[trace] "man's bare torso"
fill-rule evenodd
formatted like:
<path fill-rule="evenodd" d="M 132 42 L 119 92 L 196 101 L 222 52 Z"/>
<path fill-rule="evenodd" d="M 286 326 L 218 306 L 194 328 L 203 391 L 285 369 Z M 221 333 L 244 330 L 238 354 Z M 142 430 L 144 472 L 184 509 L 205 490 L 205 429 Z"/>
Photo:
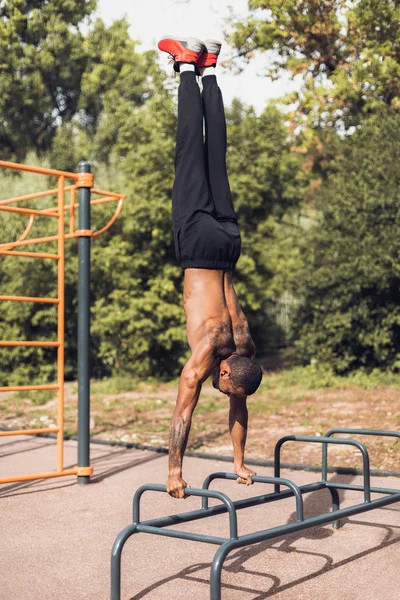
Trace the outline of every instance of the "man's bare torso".
<path fill-rule="evenodd" d="M 184 283 L 184 308 L 187 321 L 187 337 L 192 353 L 198 345 L 209 344 L 214 348 L 216 366 L 220 361 L 234 353 L 246 356 L 253 356 L 255 352 L 254 344 L 251 338 L 245 316 L 238 301 L 233 285 L 231 273 L 222 271 L 199 269 L 186 269 Z"/>

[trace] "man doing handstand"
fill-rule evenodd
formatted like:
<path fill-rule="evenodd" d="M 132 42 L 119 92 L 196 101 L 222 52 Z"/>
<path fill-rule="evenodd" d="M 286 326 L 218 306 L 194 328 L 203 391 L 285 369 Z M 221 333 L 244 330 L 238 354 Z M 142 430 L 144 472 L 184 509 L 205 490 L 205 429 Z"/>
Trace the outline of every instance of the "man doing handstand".
<path fill-rule="evenodd" d="M 159 48 L 174 57 L 174 69 L 180 72 L 180 84 L 178 92 L 178 120 L 172 208 L 175 248 L 178 262 L 184 270 L 184 307 L 187 323 L 187 336 L 192 355 L 181 373 L 177 401 L 170 426 L 168 492 L 174 498 L 184 498 L 187 484 L 182 477 L 182 464 L 191 424 L 192 414 L 197 404 L 203 383 L 213 373 L 213 387 L 230 397 L 229 425 L 234 449 L 234 467 L 240 483 L 252 483 L 251 476 L 256 473 L 244 465 L 244 452 L 246 440 L 248 415 L 246 403 L 247 396 L 255 392 L 262 378 L 261 368 L 254 362 L 255 346 L 250 334 L 247 320 L 241 308 L 233 286 L 232 273 L 240 254 L 241 240 L 233 205 L 226 168 L 226 124 L 222 96 L 213 70 L 222 44 L 213 40 L 202 41 L 192 38 L 165 37 L 158 44 Z M 196 70 L 202 76 L 203 90 L 201 95 L 196 79 Z M 203 139 L 203 109 L 205 122 L 205 143 Z"/>

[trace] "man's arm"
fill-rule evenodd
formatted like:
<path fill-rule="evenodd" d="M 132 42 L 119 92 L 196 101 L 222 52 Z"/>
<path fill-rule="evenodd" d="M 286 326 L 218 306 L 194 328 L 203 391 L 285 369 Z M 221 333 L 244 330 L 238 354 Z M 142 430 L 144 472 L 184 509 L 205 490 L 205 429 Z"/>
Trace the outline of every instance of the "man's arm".
<path fill-rule="evenodd" d="M 227 271 L 224 275 L 224 291 L 228 309 L 230 314 L 235 345 L 237 354 L 254 359 L 256 354 L 256 348 L 251 336 L 247 319 L 241 307 L 233 285 L 232 273 Z"/>
<path fill-rule="evenodd" d="M 186 447 L 191 426 L 192 415 L 198 401 L 201 390 L 202 384 L 210 374 L 214 365 L 214 351 L 212 347 L 205 343 L 201 348 L 197 348 L 183 370 L 180 378 L 177 402 L 172 416 L 169 437 L 169 471 L 167 485 L 167 492 L 174 498 L 185 498 L 184 489 L 188 485 L 182 477 L 182 467 L 183 457 Z"/>
<path fill-rule="evenodd" d="M 244 454 L 247 435 L 248 417 L 248 411 L 246 401 L 246 397 L 237 397 L 231 394 L 230 397 L 229 426 L 232 439 L 234 454 L 234 468 L 235 472 L 238 476 L 238 483 L 252 484 L 251 476 L 257 473 L 244 465 Z"/>

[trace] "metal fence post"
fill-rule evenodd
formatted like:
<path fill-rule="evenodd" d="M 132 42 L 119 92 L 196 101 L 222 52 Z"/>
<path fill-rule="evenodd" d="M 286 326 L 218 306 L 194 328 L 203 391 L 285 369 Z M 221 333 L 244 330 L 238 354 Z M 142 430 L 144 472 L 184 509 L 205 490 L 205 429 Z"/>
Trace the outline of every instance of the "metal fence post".
<path fill-rule="evenodd" d="M 81 161 L 78 166 L 78 173 L 82 175 L 78 182 L 79 222 L 78 239 L 78 255 L 79 261 L 78 284 L 78 409 L 78 484 L 90 484 L 90 475 L 92 471 L 90 467 L 90 238 L 92 234 L 90 227 L 90 189 L 93 185 L 93 177 L 91 173 L 91 166 L 89 162 Z"/>

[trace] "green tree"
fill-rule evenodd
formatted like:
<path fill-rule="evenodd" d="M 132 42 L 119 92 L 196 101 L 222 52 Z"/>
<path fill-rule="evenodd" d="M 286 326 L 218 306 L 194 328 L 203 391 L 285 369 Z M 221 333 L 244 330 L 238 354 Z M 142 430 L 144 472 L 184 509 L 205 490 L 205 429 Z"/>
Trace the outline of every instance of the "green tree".
<path fill-rule="evenodd" d="M 362 367 L 368 369 L 378 367 L 398 370 L 400 366 L 400 311 L 399 307 L 400 277 L 399 265 L 400 247 L 398 232 L 400 223 L 399 199 L 398 195 L 400 180 L 397 164 L 400 159 L 400 116 L 389 116 L 386 111 L 370 118 L 352 137 L 343 139 L 341 154 L 319 198 L 317 223 L 303 236 L 302 253 L 303 267 L 297 274 L 294 291 L 303 300 L 298 317 L 298 354 L 306 361 L 313 359 L 330 365 L 339 373 Z"/>
<path fill-rule="evenodd" d="M 62 0 L 54 3 L 43 0 L 4 0 L 0 6 L 0 154 L 3 159 L 11 157 L 23 160 L 27 151 L 32 148 L 41 153 L 49 148 L 55 131 L 61 120 L 69 121 L 77 110 L 82 76 L 86 68 L 88 58 L 82 26 L 96 6 L 96 0 Z"/>
<path fill-rule="evenodd" d="M 348 128 L 359 124 L 370 114 L 378 111 L 384 106 L 396 111 L 400 110 L 400 7 L 397 0 L 358 0 L 351 2 L 344 0 L 248 0 L 250 15 L 246 20 L 238 22 L 233 16 L 231 20 L 232 30 L 230 39 L 241 58 L 247 63 L 256 52 L 266 52 L 267 74 L 276 80 L 285 69 L 303 78 L 300 92 L 291 94 L 287 99 L 288 103 L 296 102 L 296 110 L 291 113 L 292 123 L 303 127 L 305 147 L 309 147 L 313 140 L 312 130 L 324 128 Z"/>

